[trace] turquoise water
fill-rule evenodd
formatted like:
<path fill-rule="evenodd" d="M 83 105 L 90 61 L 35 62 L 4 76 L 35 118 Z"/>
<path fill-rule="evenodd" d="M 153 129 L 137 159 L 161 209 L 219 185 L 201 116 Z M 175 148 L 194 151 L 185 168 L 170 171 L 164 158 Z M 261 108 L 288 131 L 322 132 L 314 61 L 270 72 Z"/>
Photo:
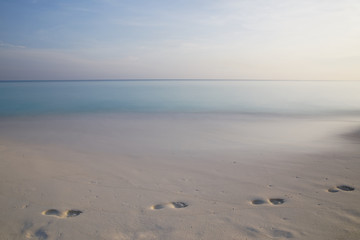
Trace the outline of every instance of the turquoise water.
<path fill-rule="evenodd" d="M 290 114 L 312 114 L 345 113 L 360 114 L 360 82 L 354 81 L 213 81 L 145 81 L 58 81 L 4 82 L 0 82 L 0 116 L 13 116 L 53 114 L 90 113 L 152 112 L 218 112 L 241 113 Z"/>

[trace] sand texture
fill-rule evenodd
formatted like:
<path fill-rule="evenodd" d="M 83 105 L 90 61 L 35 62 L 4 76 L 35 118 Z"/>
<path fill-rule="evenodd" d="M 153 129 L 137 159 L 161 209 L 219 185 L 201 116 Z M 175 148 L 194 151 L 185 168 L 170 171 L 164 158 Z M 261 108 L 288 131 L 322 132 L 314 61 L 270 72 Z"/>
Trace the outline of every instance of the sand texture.
<path fill-rule="evenodd" d="M 134 114 L 100 115 L 9 118 L 0 118 L 0 239 L 57 239 L 61 240 L 110 239 L 118 240 L 137 239 L 187 239 L 311 239 L 321 240 L 337 239 L 360 240 L 360 155 L 359 118 L 346 116 L 299 117 L 216 114 Z"/>

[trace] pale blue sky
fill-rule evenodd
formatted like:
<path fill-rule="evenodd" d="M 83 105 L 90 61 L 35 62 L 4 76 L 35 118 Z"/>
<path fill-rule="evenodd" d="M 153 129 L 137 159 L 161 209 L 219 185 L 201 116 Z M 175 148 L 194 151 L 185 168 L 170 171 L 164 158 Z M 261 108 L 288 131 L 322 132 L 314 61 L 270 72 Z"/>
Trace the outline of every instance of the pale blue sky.
<path fill-rule="evenodd" d="M 360 0 L 232 0 L 181 0 L 175 1 L 153 0 L 31 0 L 0 0 L 0 80 L 25 79 L 114 79 L 137 78 L 179 78 L 254 79 L 317 79 L 360 80 Z"/>

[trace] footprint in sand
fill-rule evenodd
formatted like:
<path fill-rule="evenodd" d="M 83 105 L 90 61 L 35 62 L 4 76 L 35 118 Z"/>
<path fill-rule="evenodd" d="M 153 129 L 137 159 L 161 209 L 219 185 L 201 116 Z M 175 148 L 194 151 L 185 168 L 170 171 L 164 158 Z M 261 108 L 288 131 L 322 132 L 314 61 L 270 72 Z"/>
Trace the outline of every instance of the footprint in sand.
<path fill-rule="evenodd" d="M 340 185 L 336 187 L 339 189 L 345 191 L 354 191 L 355 189 L 355 188 L 350 186 L 344 185 Z"/>
<path fill-rule="evenodd" d="M 35 231 L 36 232 L 32 232 L 30 231 L 26 232 L 25 237 L 27 239 L 33 239 L 44 240 L 48 239 L 49 235 L 46 232 L 46 231 L 41 228 Z"/>
<path fill-rule="evenodd" d="M 269 203 L 271 203 L 273 205 L 280 205 L 284 203 L 285 201 L 284 199 L 280 198 L 272 198 L 268 199 L 268 204 Z M 262 199 L 254 199 L 250 202 L 254 205 L 258 205 L 265 204 L 267 203 L 267 201 L 266 201 Z"/>
<path fill-rule="evenodd" d="M 337 185 L 335 189 L 334 187 L 328 189 L 328 192 L 335 193 L 335 192 L 339 192 L 339 190 L 346 191 L 354 191 L 355 189 L 355 188 L 350 186 L 344 185 L 338 185 L 338 187 Z"/>
<path fill-rule="evenodd" d="M 280 205 L 284 203 L 286 201 L 284 199 L 280 198 L 270 198 L 269 201 L 271 204 L 276 205 Z"/>
<path fill-rule="evenodd" d="M 250 202 L 254 205 L 259 205 L 264 204 L 267 202 L 265 200 L 261 199 L 255 199 Z"/>
<path fill-rule="evenodd" d="M 169 202 L 171 203 L 159 204 L 158 204 L 151 206 L 151 209 L 156 210 L 167 208 L 185 208 L 189 206 L 187 203 L 183 202 Z"/>
<path fill-rule="evenodd" d="M 56 216 L 60 217 L 62 215 L 61 212 L 55 209 L 50 209 L 42 212 L 43 215 Z"/>
<path fill-rule="evenodd" d="M 59 218 L 74 217 L 79 215 L 83 212 L 79 210 L 69 210 L 62 212 L 56 209 L 48 209 L 50 210 L 43 211 L 42 214 L 43 215 L 59 217 Z"/>
<path fill-rule="evenodd" d="M 328 192 L 333 193 L 339 192 L 340 191 L 334 188 L 330 188 L 329 187 Z"/>
<path fill-rule="evenodd" d="M 291 232 L 278 229 L 272 229 L 271 233 L 272 237 L 277 238 L 293 238 L 294 236 Z"/>
<path fill-rule="evenodd" d="M 33 228 L 33 223 L 31 222 L 26 222 L 28 221 L 24 222 L 23 226 L 21 230 L 21 234 L 23 234 L 25 239 L 32 239 L 45 240 L 49 237 L 47 232 L 46 231 L 46 227 L 44 228 L 42 227 L 34 231 L 30 229 Z"/>

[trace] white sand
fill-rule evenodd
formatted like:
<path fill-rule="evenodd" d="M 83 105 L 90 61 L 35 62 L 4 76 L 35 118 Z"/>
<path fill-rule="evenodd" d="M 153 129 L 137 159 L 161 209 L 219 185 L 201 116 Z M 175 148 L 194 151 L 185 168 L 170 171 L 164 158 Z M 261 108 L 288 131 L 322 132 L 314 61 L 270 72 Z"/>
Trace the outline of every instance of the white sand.
<path fill-rule="evenodd" d="M 0 124 L 0 239 L 225 239 L 327 239 L 360 239 L 360 123 L 359 118 L 343 117 L 304 117 L 300 118 L 260 116 L 197 114 L 152 115 L 148 114 L 124 114 L 120 115 L 16 118 L 1 118 Z M 354 187 L 354 192 L 337 189 L 338 184 Z M 284 204 L 273 205 L 268 199 L 284 199 Z M 81 210 L 81 214 L 70 217 L 68 210 Z M 252 204 L 253 199 L 263 204 Z M 329 188 L 339 192 L 328 192 Z"/>

